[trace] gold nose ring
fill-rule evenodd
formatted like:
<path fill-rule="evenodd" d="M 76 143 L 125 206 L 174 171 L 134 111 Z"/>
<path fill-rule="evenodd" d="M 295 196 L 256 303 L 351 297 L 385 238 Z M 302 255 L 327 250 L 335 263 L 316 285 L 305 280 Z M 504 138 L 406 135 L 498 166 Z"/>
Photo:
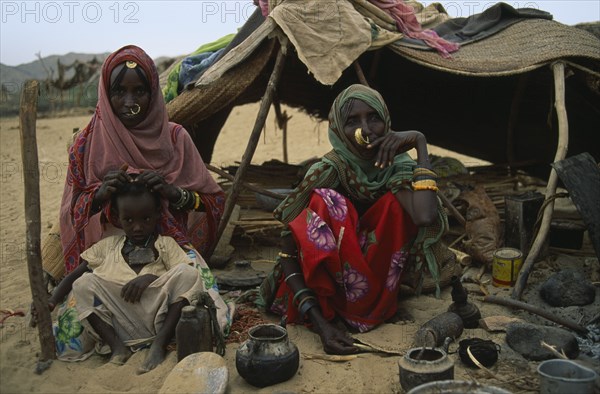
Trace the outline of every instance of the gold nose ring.
<path fill-rule="evenodd" d="M 357 143 L 362 146 L 366 146 L 370 144 L 369 138 L 367 135 L 366 139 L 363 137 L 361 128 L 357 128 L 355 131 L 355 132 L 354 136 Z"/>
<path fill-rule="evenodd" d="M 130 112 L 132 115 L 136 115 L 140 113 L 141 109 L 141 107 L 140 105 L 136 103 L 130 108 Z"/>

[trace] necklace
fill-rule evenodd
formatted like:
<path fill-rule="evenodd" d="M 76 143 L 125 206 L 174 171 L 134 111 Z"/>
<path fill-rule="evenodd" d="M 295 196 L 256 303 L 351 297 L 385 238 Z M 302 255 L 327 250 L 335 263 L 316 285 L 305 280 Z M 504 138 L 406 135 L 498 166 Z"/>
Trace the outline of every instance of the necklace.
<path fill-rule="evenodd" d="M 148 237 L 143 247 L 133 244 L 128 237 L 122 251 L 127 257 L 127 261 L 130 266 L 134 266 L 145 265 L 154 261 L 154 252 L 152 248 L 148 247 L 149 241 L 153 238 L 153 234 Z"/>

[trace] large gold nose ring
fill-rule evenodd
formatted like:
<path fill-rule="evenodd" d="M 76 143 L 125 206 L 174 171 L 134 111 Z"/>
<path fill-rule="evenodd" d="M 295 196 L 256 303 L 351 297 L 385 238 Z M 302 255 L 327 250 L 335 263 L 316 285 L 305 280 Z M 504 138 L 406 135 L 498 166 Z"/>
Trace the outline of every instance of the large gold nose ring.
<path fill-rule="evenodd" d="M 357 128 L 355 131 L 355 132 L 354 136 L 357 143 L 362 146 L 366 146 L 370 144 L 369 137 L 368 139 L 368 135 L 366 139 L 365 139 L 362 134 L 362 130 L 361 128 Z"/>
<path fill-rule="evenodd" d="M 136 103 L 130 108 L 130 112 L 132 115 L 136 115 L 140 113 L 141 109 L 141 107 L 140 105 Z"/>

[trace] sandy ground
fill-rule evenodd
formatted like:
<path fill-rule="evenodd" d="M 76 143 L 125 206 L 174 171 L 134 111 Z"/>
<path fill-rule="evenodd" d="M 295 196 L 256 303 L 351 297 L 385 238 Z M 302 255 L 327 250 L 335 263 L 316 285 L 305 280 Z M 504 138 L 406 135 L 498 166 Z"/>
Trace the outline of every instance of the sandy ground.
<path fill-rule="evenodd" d="M 164 363 L 155 370 L 138 377 L 135 372 L 145 356 L 144 351 L 135 355 L 122 367 L 106 363 L 106 358 L 95 356 L 82 363 L 55 362 L 42 376 L 33 373 L 39 349 L 37 330 L 26 327 L 23 317 L 10 317 L 0 329 L 0 392 L 158 392 L 164 380 L 176 363 L 176 355 L 172 351 Z M 23 200 L 23 174 L 20 153 L 18 118 L 0 119 L 1 191 L 0 224 L 1 230 L 0 291 L 0 309 L 26 310 L 31 300 L 24 247 L 25 227 Z M 225 357 L 229 370 L 229 393 L 253 391 L 268 392 L 402 392 L 398 378 L 398 357 L 383 357 L 372 354 L 362 354 L 354 361 L 339 363 L 301 358 L 299 372 L 292 379 L 277 386 L 259 390 L 247 384 L 235 371 L 236 344 L 230 344 Z M 37 120 L 37 128 L 40 174 L 42 234 L 46 234 L 57 218 L 67 164 L 66 147 L 74 128 L 83 127 L 89 119 L 87 115 Z M 463 333 L 462 338 L 471 337 L 490 338 L 503 346 L 500 361 L 492 370 L 506 380 L 521 376 L 528 380 L 508 384 L 486 376 L 483 372 L 470 370 L 461 365 L 456 354 L 450 357 L 456 361 L 455 379 L 474 379 L 514 391 L 535 391 L 537 383 L 536 363 L 528 362 L 508 348 L 501 333 L 491 335 L 480 328 Z M 429 295 L 408 298 L 403 302 L 417 320 L 413 323 L 385 325 L 362 337 L 366 340 L 385 347 L 406 350 L 410 347 L 413 333 L 423 322 L 446 310 L 451 301 L 447 288 L 439 300 Z M 289 109 L 292 116 L 289 126 L 290 162 L 295 163 L 321 155 L 329 150 L 326 125 L 317 123 L 305 115 Z M 240 160 L 255 117 L 257 105 L 235 108 L 216 144 L 213 165 L 229 165 Z M 254 157 L 254 163 L 259 164 L 266 160 L 282 158 L 281 133 L 275 130 L 273 115 L 267 121 L 266 131 Z M 323 354 L 318 337 L 304 327 L 289 327 L 289 337 L 299 347 L 301 354 Z M 511 313 L 505 308 L 484 304 L 475 299 L 485 316 Z M 548 271 L 559 264 L 560 258 L 577 267 L 583 260 L 562 256 L 545 265 Z M 584 320 L 593 313 L 581 307 L 572 312 Z M 455 155 L 469 165 L 482 164 L 478 160 Z M 490 291 L 507 296 L 509 291 L 490 287 Z M 432 147 L 431 152 L 444 156 L 446 151 Z M 597 269 L 597 259 L 595 267 L 588 261 L 585 269 Z M 540 270 L 535 278 L 545 276 Z M 534 321 L 531 315 L 521 316 Z"/>

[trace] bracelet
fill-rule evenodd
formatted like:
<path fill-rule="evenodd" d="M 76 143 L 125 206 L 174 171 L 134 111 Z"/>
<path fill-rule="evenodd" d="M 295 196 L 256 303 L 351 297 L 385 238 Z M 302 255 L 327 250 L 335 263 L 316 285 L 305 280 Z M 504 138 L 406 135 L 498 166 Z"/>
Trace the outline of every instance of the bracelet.
<path fill-rule="evenodd" d="M 433 171 L 432 170 L 425 167 L 418 166 L 414 168 L 413 173 L 413 179 L 414 179 L 419 176 L 429 176 L 435 178 L 433 179 L 437 179 L 438 175 Z"/>
<path fill-rule="evenodd" d="M 179 187 L 175 186 L 180 194 L 180 196 L 176 203 L 171 203 L 171 204 L 174 208 L 179 209 L 184 205 L 187 198 L 187 192 L 186 190 Z"/>
<path fill-rule="evenodd" d="M 427 190 L 438 191 L 439 189 L 437 186 L 437 182 L 434 180 L 427 179 L 429 180 L 421 180 L 414 182 L 412 182 L 412 188 L 414 191 Z"/>
<path fill-rule="evenodd" d="M 296 302 L 299 296 L 304 293 L 308 292 L 313 293 L 313 292 L 310 288 L 306 288 L 305 286 L 305 288 L 298 290 L 294 295 L 293 300 L 293 304 L 297 305 L 296 304 Z"/>
<path fill-rule="evenodd" d="M 289 258 L 296 259 L 299 257 L 296 255 L 291 255 L 286 253 L 280 252 L 279 251 L 278 256 L 284 258 Z"/>
<path fill-rule="evenodd" d="M 304 318 L 309 310 L 313 307 L 319 305 L 315 296 L 307 296 L 301 300 L 297 308 L 300 315 L 300 316 Z"/>
<path fill-rule="evenodd" d="M 294 276 L 301 275 L 303 275 L 302 272 L 295 272 L 290 274 L 284 278 L 284 282 L 286 282 L 287 284 L 288 279 L 289 279 Z"/>
<path fill-rule="evenodd" d="M 198 209 L 201 205 L 201 199 L 198 193 L 197 192 L 193 192 L 194 198 L 194 205 L 193 209 L 194 211 L 198 210 Z"/>

